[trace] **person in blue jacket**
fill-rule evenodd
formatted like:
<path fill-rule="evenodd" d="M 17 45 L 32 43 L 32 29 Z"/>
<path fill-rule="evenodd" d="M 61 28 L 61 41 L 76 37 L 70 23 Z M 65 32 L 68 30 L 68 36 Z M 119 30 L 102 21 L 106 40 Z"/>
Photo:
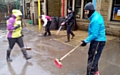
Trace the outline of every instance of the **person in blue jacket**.
<path fill-rule="evenodd" d="M 88 27 L 88 36 L 85 40 L 81 41 L 81 45 L 80 43 L 81 46 L 86 46 L 88 42 L 89 44 L 90 42 L 90 46 L 88 51 L 88 55 L 87 70 L 87 75 L 100 75 L 98 68 L 98 62 L 104 47 L 106 42 L 106 31 L 105 27 L 104 20 L 101 14 L 96 11 L 93 4 L 90 2 L 86 4 L 84 8 L 84 13 L 88 18 L 90 21 L 90 23 Z"/>

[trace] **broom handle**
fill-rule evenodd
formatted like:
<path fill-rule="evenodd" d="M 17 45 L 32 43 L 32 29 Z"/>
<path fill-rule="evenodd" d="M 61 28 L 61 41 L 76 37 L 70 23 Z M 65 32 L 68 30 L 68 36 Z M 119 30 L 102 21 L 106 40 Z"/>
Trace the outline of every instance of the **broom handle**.
<path fill-rule="evenodd" d="M 81 45 L 78 45 L 70 51 L 61 58 L 59 59 L 62 60 L 66 57 L 71 53 L 77 49 L 75 48 L 77 48 Z"/>
<path fill-rule="evenodd" d="M 57 36 L 60 31 L 62 27 L 63 26 L 60 26 L 56 34 Z"/>
<path fill-rule="evenodd" d="M 23 40 L 26 47 L 27 47 L 26 41 L 25 40 L 23 36 Z"/>

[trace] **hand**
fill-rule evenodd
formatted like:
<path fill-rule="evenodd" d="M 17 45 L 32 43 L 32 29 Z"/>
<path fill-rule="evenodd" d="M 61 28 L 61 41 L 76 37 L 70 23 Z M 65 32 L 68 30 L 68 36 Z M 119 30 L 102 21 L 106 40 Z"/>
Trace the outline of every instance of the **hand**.
<path fill-rule="evenodd" d="M 84 42 L 86 41 L 81 41 L 80 47 L 81 46 L 86 46 L 88 44 Z"/>
<path fill-rule="evenodd" d="M 65 25 L 65 22 L 64 22 L 60 24 L 62 25 L 61 26 Z"/>
<path fill-rule="evenodd" d="M 67 19 L 67 16 L 66 17 Z"/>
<path fill-rule="evenodd" d="M 16 29 L 20 27 L 20 24 L 18 24 L 18 25 L 13 28 Z"/>
<path fill-rule="evenodd" d="M 21 36 L 24 37 L 22 30 L 21 32 Z"/>

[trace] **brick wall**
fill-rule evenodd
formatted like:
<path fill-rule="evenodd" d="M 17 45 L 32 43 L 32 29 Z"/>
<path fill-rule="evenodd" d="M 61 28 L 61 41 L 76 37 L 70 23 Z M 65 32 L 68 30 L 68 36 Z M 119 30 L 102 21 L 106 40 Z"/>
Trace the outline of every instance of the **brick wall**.
<path fill-rule="evenodd" d="M 5 16 L 4 12 L 0 12 L 0 23 L 6 22 L 5 21 Z"/>
<path fill-rule="evenodd" d="M 53 16 L 61 16 L 61 0 L 48 0 L 48 15 Z"/>
<path fill-rule="evenodd" d="M 76 22 L 78 31 L 79 30 L 88 30 L 89 21 L 84 19 L 80 19 L 82 20 L 77 20 Z"/>
<path fill-rule="evenodd" d="M 110 21 L 110 18 L 107 17 L 111 16 L 111 12 L 109 12 L 109 9 L 111 9 L 110 6 L 110 0 L 102 0 L 102 2 L 100 12 L 103 16 L 105 20 L 106 30 L 107 34 L 112 35 L 119 36 L 120 34 L 120 23 L 118 22 Z"/>

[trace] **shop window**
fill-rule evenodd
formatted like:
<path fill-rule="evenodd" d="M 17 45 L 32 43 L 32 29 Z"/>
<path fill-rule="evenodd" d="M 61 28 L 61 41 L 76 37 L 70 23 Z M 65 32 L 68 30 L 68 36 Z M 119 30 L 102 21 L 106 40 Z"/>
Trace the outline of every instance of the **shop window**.
<path fill-rule="evenodd" d="M 113 0 L 112 8 L 111 19 L 113 21 L 120 21 L 120 0 Z"/>
<path fill-rule="evenodd" d="M 70 0 L 67 0 L 67 9 L 70 5 L 72 8 L 72 2 L 74 1 Z"/>
<path fill-rule="evenodd" d="M 76 0 L 75 3 L 75 8 L 76 18 L 80 18 L 81 14 L 81 0 Z"/>
<path fill-rule="evenodd" d="M 92 2 L 92 0 L 84 0 L 84 7 L 88 2 Z M 84 9 L 83 12 L 83 18 L 86 18 L 84 13 Z"/>
<path fill-rule="evenodd" d="M 68 9 L 68 7 L 73 7 L 73 3 L 72 5 L 73 1 L 74 0 L 67 0 L 67 8 L 65 9 Z M 67 13 L 68 15 L 68 12 Z"/>

